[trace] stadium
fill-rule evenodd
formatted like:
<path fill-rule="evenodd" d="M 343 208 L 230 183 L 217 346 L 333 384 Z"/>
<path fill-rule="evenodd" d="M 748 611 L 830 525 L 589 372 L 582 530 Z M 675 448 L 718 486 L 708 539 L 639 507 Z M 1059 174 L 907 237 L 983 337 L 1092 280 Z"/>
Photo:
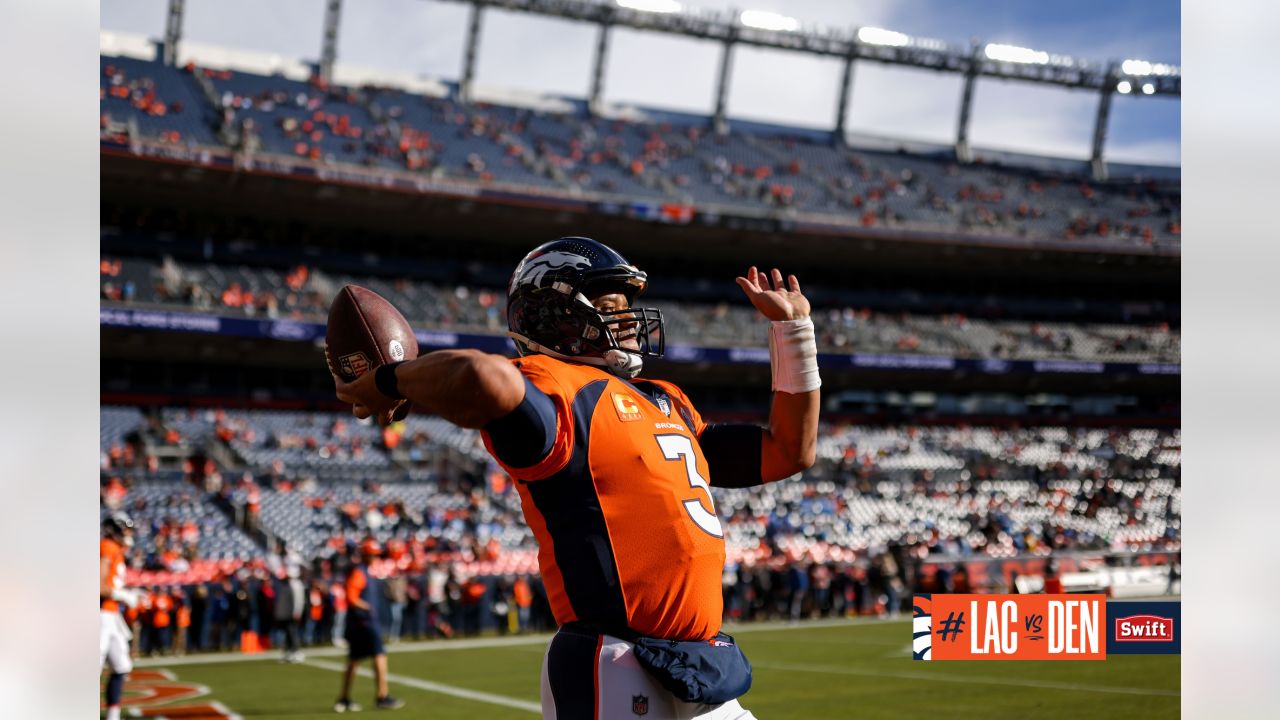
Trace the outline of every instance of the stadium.
<path fill-rule="evenodd" d="M 462 74 L 449 80 L 343 66 L 337 41 L 345 7 L 327 0 L 317 62 L 183 41 L 184 2 L 168 0 L 164 38 L 103 30 L 100 47 L 100 516 L 126 512 L 135 526 L 123 584 L 141 591 L 126 616 L 135 668 L 123 686 L 125 717 L 322 718 L 333 712 L 346 652 L 344 584 L 360 547 L 377 545 L 368 583 L 390 660 L 389 682 L 405 717 L 529 717 L 541 714 L 539 669 L 556 621 L 517 481 L 494 460 L 478 432 L 418 410 L 387 426 L 356 419 L 336 395 L 324 348 L 331 301 L 349 283 L 376 291 L 405 316 L 422 351 L 468 349 L 515 357 L 506 311 L 512 271 L 534 245 L 565 236 L 597 238 L 649 273 L 643 304 L 661 309 L 665 352 L 644 373 L 679 385 L 709 422 L 767 424 L 770 412 L 771 326 L 732 281 L 754 263 L 797 275 L 810 302 L 822 391 L 815 460 L 801 474 L 757 487 L 709 489 L 724 537 L 723 619 L 756 668 L 744 705 L 759 717 L 1169 717 L 1179 713 L 1179 657 L 1113 657 L 1102 663 L 913 663 L 908 633 L 913 593 L 1101 593 L 1110 598 L 1177 599 L 1181 584 L 1180 168 L 1110 161 L 1105 152 L 1113 96 L 1180 98 L 1180 67 L 1146 60 L 1096 61 L 988 42 L 959 45 L 869 26 L 835 33 L 768 12 L 711 13 L 660 0 L 469 0 Z M 579 97 L 477 87 L 483 21 L 497 11 L 554 18 L 597 28 L 589 91 Z M 976 147 L 968 137 L 975 84 L 1008 81 L 1097 95 L 1090 158 L 1071 159 Z M 608 102 L 603 85 L 612 33 L 622 29 L 699 39 L 721 47 L 711 114 Z M 767 48 L 831 59 L 841 67 L 836 116 L 828 130 L 736 118 L 725 102 L 737 48 Z M 954 144 L 851 134 L 847 116 L 858 67 L 906 67 L 961 79 Z M 373 706 L 363 669 L 355 693 Z"/>

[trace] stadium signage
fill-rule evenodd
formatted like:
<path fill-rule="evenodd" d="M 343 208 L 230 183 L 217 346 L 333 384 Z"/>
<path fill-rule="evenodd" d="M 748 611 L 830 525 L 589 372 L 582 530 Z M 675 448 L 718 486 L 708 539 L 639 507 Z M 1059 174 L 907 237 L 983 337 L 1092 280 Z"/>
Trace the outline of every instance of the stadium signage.
<path fill-rule="evenodd" d="M 1042 361 L 1034 361 L 1034 368 L 1036 372 L 1053 373 L 1086 373 L 1093 374 L 1102 373 L 1105 368 L 1104 363 L 1095 362 L 1064 360 L 1046 360 Z"/>
<path fill-rule="evenodd" d="M 204 313 L 137 309 L 102 306 L 100 310 L 100 326 L 201 333 L 302 342 L 317 342 L 325 337 L 325 324 L 316 322 L 221 316 Z M 961 370 L 990 374 L 1025 373 L 1144 373 L 1143 366 L 1137 364 L 1066 361 L 1038 361 L 960 358 L 932 355 L 846 354 L 820 353 L 818 362 L 822 368 L 850 368 L 874 370 L 943 371 Z M 471 348 L 494 353 L 509 353 L 515 348 L 509 338 L 499 335 L 417 329 L 414 334 L 421 346 L 431 348 Z M 767 364 L 770 360 L 767 348 L 732 348 L 671 345 L 665 359 L 676 362 L 737 363 Z M 1180 365 L 1160 365 L 1159 374 L 1179 374 Z"/>
<path fill-rule="evenodd" d="M 850 356 L 855 367 L 887 368 L 929 369 L 950 370 L 956 368 L 956 359 L 944 356 L 916 355 L 895 355 L 855 354 Z"/>

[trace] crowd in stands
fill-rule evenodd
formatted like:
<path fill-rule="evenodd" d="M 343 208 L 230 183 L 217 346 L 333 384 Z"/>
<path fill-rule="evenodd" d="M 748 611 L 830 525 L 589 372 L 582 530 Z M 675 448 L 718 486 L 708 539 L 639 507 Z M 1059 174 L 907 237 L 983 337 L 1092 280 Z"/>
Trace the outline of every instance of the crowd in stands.
<path fill-rule="evenodd" d="M 338 588 L 354 548 L 371 541 L 383 550 L 371 569 L 379 588 L 384 632 L 390 640 L 546 629 L 553 625 L 538 576 L 534 541 L 522 519 L 517 494 L 505 474 L 484 462 L 477 435 L 432 418 L 416 418 L 381 431 L 331 413 L 103 407 L 101 506 L 130 511 L 140 529 L 130 560 L 130 582 L 147 589 L 144 601 L 131 616 L 140 653 L 279 647 L 289 632 L 306 644 L 330 644 L 340 637 L 345 608 Z M 716 489 L 712 495 L 724 525 L 728 557 L 724 580 L 726 616 L 743 620 L 895 613 L 912 589 L 931 582 L 962 582 L 964 562 L 1018 557 L 1051 558 L 1062 553 L 1176 553 L 1180 548 L 1180 432 L 1175 430 L 822 425 L 816 465 L 799 478 L 751 489 Z M 337 455 L 325 446 L 362 436 L 379 463 L 324 472 Z M 155 470 L 136 460 L 167 444 L 188 451 L 175 471 Z M 923 563 L 941 563 L 946 572 L 924 578 Z M 416 460 L 404 450 L 415 434 L 422 453 Z M 132 447 L 133 464 L 112 448 Z"/>
<path fill-rule="evenodd" d="M 716 501 L 726 523 L 730 552 L 739 558 L 782 551 L 840 558 L 918 534 L 934 553 L 996 555 L 1078 548 L 1146 550 L 1177 542 L 1180 512 L 1180 432 L 1151 430 L 900 426 L 874 427 L 822 425 L 816 465 L 799 480 L 752 490 L 716 490 Z M 481 562 L 499 563 L 500 572 L 529 570 L 532 536 L 520 520 L 518 497 L 505 475 L 488 464 L 477 432 L 458 429 L 447 439 L 430 437 L 448 424 L 433 418 L 412 418 L 383 430 L 329 413 L 165 409 L 149 422 L 135 409 L 104 408 L 104 417 L 137 413 L 137 423 L 154 422 L 165 436 L 204 439 L 188 445 L 204 466 L 185 460 L 181 476 L 191 484 L 155 482 L 104 462 L 103 505 L 146 512 L 158 538 L 171 545 L 208 536 L 212 529 L 196 488 L 240 511 L 236 513 L 308 557 L 333 552 L 354 538 L 371 535 L 380 542 L 404 542 L 409 556 L 456 552 Z M 369 462 L 330 469 L 342 455 L 331 448 L 363 435 Z M 419 436 L 420 462 L 405 452 L 405 436 Z M 118 442 L 104 435 L 104 459 Z M 209 459 L 220 450 L 230 452 L 220 466 Z"/>
<path fill-rule="evenodd" d="M 138 117 L 138 133 L 163 143 L 227 144 L 237 149 L 481 183 L 496 182 L 568 193 L 587 191 L 628 200 L 641 199 L 687 206 L 742 206 L 825 215 L 866 227 L 894 227 L 1072 240 L 1088 239 L 1140 246 L 1180 242 L 1180 195 L 1149 181 L 1113 184 L 984 164 L 958 165 L 954 158 L 836 147 L 799 130 L 708 132 L 706 117 L 641 121 L 595 118 L 583 111 L 552 113 L 421 95 L 380 87 L 351 88 L 191 65 L 179 69 L 130 58 L 102 56 L 102 133 L 115 137 L 126 119 Z"/>
<path fill-rule="evenodd" d="M 158 263 L 134 258 L 103 257 L 100 262 L 101 298 L 112 302 L 183 306 L 205 311 L 255 317 L 325 321 L 332 296 L 346 283 L 357 283 L 380 293 L 402 311 L 411 323 L 423 328 L 498 333 L 506 329 L 505 295 L 499 288 L 447 287 L 424 281 L 329 273 L 300 264 L 281 272 L 270 268 L 183 263 L 167 258 Z M 1034 359 L 1074 359 L 1176 363 L 1180 356 L 1180 332 L 1166 322 L 1144 325 L 1119 325 L 977 319 L 958 313 L 935 316 L 880 312 L 865 308 L 816 305 L 813 313 L 820 348 L 825 351 L 924 354 L 969 358 Z M 765 346 L 767 326 L 747 304 L 679 302 L 655 300 L 649 302 L 663 310 L 669 343 L 721 346 Z"/>

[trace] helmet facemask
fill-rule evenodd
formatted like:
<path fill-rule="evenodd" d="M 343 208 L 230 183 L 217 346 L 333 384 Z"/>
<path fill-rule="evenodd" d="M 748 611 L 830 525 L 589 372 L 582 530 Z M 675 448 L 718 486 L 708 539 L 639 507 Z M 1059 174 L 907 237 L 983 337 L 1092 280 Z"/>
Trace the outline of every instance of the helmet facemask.
<path fill-rule="evenodd" d="M 660 309 L 649 307 L 629 308 L 618 310 L 600 311 L 592 307 L 595 318 L 587 318 L 584 335 L 593 340 L 601 336 L 610 344 L 599 354 L 606 361 L 606 368 L 616 375 L 630 379 L 637 376 L 642 369 L 644 357 L 661 357 L 665 349 L 665 339 L 663 333 L 663 321 Z M 622 341 L 634 338 L 638 347 L 634 349 L 623 346 Z M 587 299 L 579 295 L 579 303 Z"/>
<path fill-rule="evenodd" d="M 643 357 L 661 357 L 665 350 L 662 315 L 659 309 L 651 307 L 628 308 L 617 310 L 600 311 L 581 293 L 575 293 L 574 300 L 562 309 L 562 314 L 556 320 L 562 331 L 563 341 L 550 346 L 543 345 L 527 337 L 510 332 L 522 354 L 528 350 L 576 361 L 600 365 L 616 375 L 626 378 L 635 378 L 643 368 Z M 636 340 L 637 348 L 624 347 L 619 341 L 620 335 L 625 341 L 630 334 Z M 593 362 L 597 358 L 602 362 Z"/>
<path fill-rule="evenodd" d="M 559 359 L 599 366 L 620 377 L 633 378 L 641 371 L 644 357 L 661 357 L 665 349 L 662 313 L 656 308 L 631 306 L 647 285 L 647 275 L 608 248 L 587 238 L 564 238 L 537 248 L 518 266 L 509 288 L 508 315 L 511 336 L 521 354 L 542 353 Z M 591 301 L 616 292 L 626 298 L 628 308 L 600 310 Z M 622 344 L 632 338 L 636 341 L 634 349 Z"/>

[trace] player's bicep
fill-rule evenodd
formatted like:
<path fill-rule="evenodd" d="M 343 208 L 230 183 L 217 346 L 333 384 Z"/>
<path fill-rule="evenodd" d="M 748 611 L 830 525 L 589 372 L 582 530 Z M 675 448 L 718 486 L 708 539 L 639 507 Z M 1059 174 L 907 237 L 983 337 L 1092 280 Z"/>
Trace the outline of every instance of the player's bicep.
<path fill-rule="evenodd" d="M 765 430 L 757 425 L 739 423 L 706 425 L 698 439 L 703 455 L 707 460 L 711 485 L 716 487 L 733 488 L 752 487 L 763 483 L 762 462 L 762 447 Z"/>
<path fill-rule="evenodd" d="M 557 421 L 555 405 L 551 398 L 528 379 L 524 377 L 524 397 L 518 406 L 507 414 L 489 422 L 483 429 L 488 437 L 491 451 L 502 464 L 514 468 L 526 468 L 536 465 L 548 456 L 556 438 Z"/>

